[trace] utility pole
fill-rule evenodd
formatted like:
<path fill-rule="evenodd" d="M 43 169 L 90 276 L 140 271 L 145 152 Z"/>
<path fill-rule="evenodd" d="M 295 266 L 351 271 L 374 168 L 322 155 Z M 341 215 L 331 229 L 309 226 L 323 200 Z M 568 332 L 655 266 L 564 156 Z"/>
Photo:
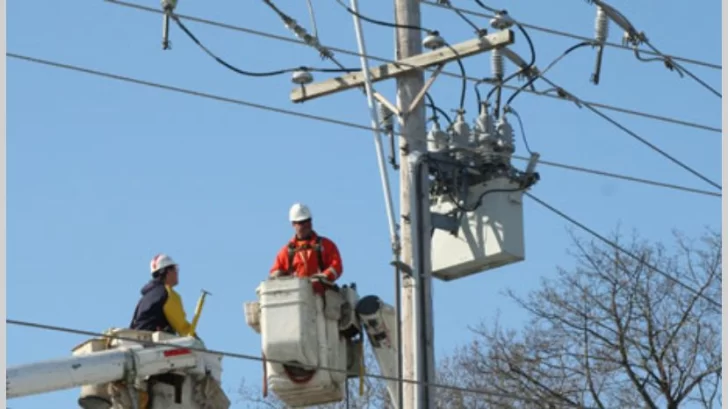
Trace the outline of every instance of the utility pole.
<path fill-rule="evenodd" d="M 408 109 L 425 85 L 424 74 L 421 70 L 414 70 L 397 77 L 397 109 L 408 114 L 399 117 L 401 134 L 400 141 L 400 218 L 402 250 L 401 257 L 403 263 L 408 266 L 414 266 L 414 245 L 423 241 L 425 265 L 430 265 L 429 237 L 414 237 L 411 227 L 413 211 L 419 211 L 423 208 L 421 200 L 413 200 L 412 177 L 420 177 L 424 174 L 412 175 L 409 160 L 414 152 L 423 154 L 427 152 L 425 107 L 422 98 L 417 105 Z M 423 277 L 429 276 L 429 267 L 426 271 L 413 270 L 417 276 L 406 274 L 402 278 L 402 305 L 398 306 L 402 311 L 402 331 L 403 379 L 424 382 L 429 381 L 426 361 L 435 362 L 432 350 L 433 338 L 422 339 L 421 323 L 430 318 L 430 314 L 416 308 L 416 302 L 422 298 L 416 293 L 422 290 Z M 422 31 L 401 27 L 396 29 L 396 60 L 402 60 L 422 53 Z M 421 27 L 420 0 L 395 0 L 395 21 L 398 26 Z M 398 409 L 429 409 L 427 388 L 424 384 L 407 382 L 403 386 L 403 407 Z M 420 203 L 420 209 L 412 209 L 412 203 Z M 427 297 L 427 304 L 431 304 L 431 297 Z M 429 216 L 420 219 L 429 221 Z M 430 231 L 428 227 L 424 226 L 426 231 Z"/>
<path fill-rule="evenodd" d="M 396 63 L 390 63 L 371 68 L 368 75 L 356 72 L 313 83 L 311 78 L 305 81 L 294 81 L 298 86 L 291 91 L 291 102 L 299 103 L 357 88 L 365 88 L 371 106 L 372 97 L 398 117 L 400 140 L 400 248 L 398 268 L 401 275 L 401 304 L 397 306 L 401 313 L 401 348 L 398 352 L 402 355 L 402 392 L 389 390 L 397 409 L 432 409 L 434 405 L 434 388 L 428 386 L 434 379 L 435 370 L 431 283 L 432 279 L 431 229 L 432 223 L 429 200 L 429 182 L 426 162 L 422 160 L 428 152 L 428 146 L 424 100 L 425 94 L 447 63 L 497 49 L 504 49 L 515 41 L 512 30 L 501 30 L 446 47 L 443 39 L 433 34 L 423 41 L 422 31 L 411 28 L 396 28 Z M 399 26 L 421 27 L 419 0 L 395 0 L 395 21 Z M 391 79 L 397 80 L 397 101 L 395 105 L 373 88 L 372 84 Z M 356 24 L 361 53 L 364 49 L 360 27 Z M 424 70 L 433 70 L 429 79 L 425 81 Z M 426 43 L 429 51 L 421 52 Z M 357 9 L 355 0 L 352 8 Z"/>

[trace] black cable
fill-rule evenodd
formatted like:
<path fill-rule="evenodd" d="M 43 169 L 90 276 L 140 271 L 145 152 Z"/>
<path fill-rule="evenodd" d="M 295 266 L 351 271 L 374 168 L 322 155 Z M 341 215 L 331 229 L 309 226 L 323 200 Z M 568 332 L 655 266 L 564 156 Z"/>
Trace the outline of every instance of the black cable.
<path fill-rule="evenodd" d="M 678 159 L 672 156 L 655 145 L 645 139 L 610 117 L 595 108 L 589 104 L 584 104 L 575 96 L 569 93 L 540 74 L 539 77 L 552 86 L 558 89 L 559 93 L 576 102 L 585 106 L 590 110 L 617 127 L 626 133 L 679 166 L 706 182 L 714 186 L 719 190 L 722 190 L 722 186 L 702 174 Z"/>
<path fill-rule="evenodd" d="M 709 298 L 681 281 L 653 265 L 648 264 L 644 259 L 628 251 L 612 241 L 608 239 L 552 206 L 546 203 L 540 199 L 527 192 L 523 193 L 547 209 L 551 211 L 609 245 L 629 256 L 638 262 L 648 267 L 661 275 L 671 281 L 696 295 L 698 295 L 719 308 L 721 308 L 721 303 Z"/>
<path fill-rule="evenodd" d="M 6 57 L 23 60 L 28 62 L 77 72 L 89 75 L 175 92 L 182 94 L 253 108 L 266 111 L 334 124 L 351 128 L 369 131 L 378 129 L 370 126 L 340 120 L 334 118 L 314 115 L 261 104 L 250 101 L 232 98 L 163 84 L 78 66 L 24 55 L 6 52 Z M 715 192 L 621 174 L 561 163 L 539 160 L 539 164 L 622 180 L 703 195 L 720 198 L 721 194 Z M 512 155 L 511 158 L 528 162 L 531 158 Z M 401 132 L 390 131 L 393 135 L 404 136 Z"/>
<path fill-rule="evenodd" d="M 682 71 L 705 88 L 722 99 L 722 94 L 714 88 L 709 85 L 690 71 L 681 65 L 674 61 L 674 59 L 666 56 L 662 53 L 648 41 L 644 41 L 645 44 L 664 59 L 666 66 L 667 64 L 669 69 L 670 65 L 677 68 L 679 73 Z"/>
<path fill-rule="evenodd" d="M 445 46 L 452 51 L 457 58 L 456 61 L 458 65 L 461 72 L 461 91 L 459 103 L 459 107 L 460 113 L 464 111 L 465 102 L 467 85 L 467 76 L 464 65 L 458 52 L 450 45 L 446 42 L 444 42 Z M 435 35 L 439 35 L 436 32 Z"/>
<path fill-rule="evenodd" d="M 513 93 L 506 102 L 506 106 L 509 106 L 516 97 L 518 95 L 527 87 L 532 84 L 542 75 L 554 66 L 558 62 L 567 55 L 577 49 L 592 44 L 592 42 L 585 41 L 570 47 L 565 51 L 558 57 L 548 65 L 546 69 L 541 73 L 533 76 L 522 86 Z"/>
<path fill-rule="evenodd" d="M 533 155 L 533 153 L 529 146 L 522 120 L 520 116 L 517 111 L 516 111 L 511 107 L 507 104 L 504 108 L 504 113 L 512 113 L 516 118 L 518 122 L 524 144 L 524 146 L 529 154 Z"/>
<path fill-rule="evenodd" d="M 353 10 L 340 0 L 335 0 L 351 14 L 355 16 L 373 24 L 387 27 L 396 28 L 400 28 L 412 30 L 422 31 L 431 34 L 435 32 L 433 31 L 422 27 L 411 25 L 405 25 L 387 22 L 373 19 L 365 16 Z"/>
<path fill-rule="evenodd" d="M 451 10 L 455 12 L 460 18 L 473 28 L 476 35 L 482 36 L 487 34 L 487 30 L 480 28 L 468 18 L 465 15 L 462 11 L 457 8 L 453 7 L 449 0 L 439 0 L 439 3 L 447 6 L 451 8 Z"/>
<path fill-rule="evenodd" d="M 428 105 L 427 106 L 431 107 L 432 111 L 432 115 L 434 119 L 437 119 L 438 108 L 435 103 L 434 100 L 429 92 L 425 92 L 425 96 L 428 101 Z"/>
<path fill-rule="evenodd" d="M 181 21 L 176 15 L 171 16 L 182 31 L 207 54 L 219 63 L 229 69 L 237 73 L 248 76 L 259 77 L 264 77 L 275 76 L 293 72 L 297 70 L 301 70 L 313 72 L 356 72 L 361 70 L 359 69 L 350 69 L 346 68 L 342 69 L 334 68 L 316 68 L 303 66 L 295 68 L 290 68 L 265 72 L 253 72 L 240 69 L 228 63 L 213 53 L 199 41 L 196 37 Z"/>
<path fill-rule="evenodd" d="M 524 73 L 530 76 L 530 73 L 536 61 L 536 51 L 532 39 L 520 23 L 514 23 L 519 29 L 526 39 L 531 53 L 531 61 L 524 67 L 496 83 L 486 96 L 486 102 L 489 101 L 494 92 L 498 91 L 498 98 L 495 109 L 497 117 L 500 108 L 500 98 L 502 90 L 502 86 L 506 84 L 514 78 Z M 507 15 L 507 10 L 497 10 L 487 6 L 479 0 L 474 0 L 479 6 L 487 11 L 494 12 L 498 14 Z M 478 84 L 476 84 L 476 95 L 478 96 L 478 105 L 482 104 L 481 103 L 479 92 L 477 89 Z"/>
<path fill-rule="evenodd" d="M 306 42 L 262 31 L 193 16 L 176 13 L 180 18 L 224 29 L 272 39 L 298 45 L 311 46 Z M 585 102 L 586 103 L 606 109 L 631 115 L 639 116 L 654 120 L 720 133 L 722 132 L 721 128 L 683 120 L 677 118 L 663 116 L 605 104 L 597 102 Z M 150 13 L 163 14 L 162 10 L 133 3 L 122 0 L 103 0 L 108 3 Z M 385 63 L 393 63 L 412 68 L 420 68 L 413 65 L 395 61 L 391 58 L 387 58 L 371 55 L 366 55 L 369 59 Z M 359 57 L 360 52 L 332 46 L 326 48 L 344 54 Z M 523 90 L 538 96 L 546 97 L 563 101 L 561 97 L 531 90 Z M 464 10 L 465 13 L 487 18 L 492 17 L 479 12 Z M 458 74 L 442 70 L 441 75 L 456 78 L 461 78 Z M 538 30 L 543 28 L 524 23 L 523 26 L 532 29 Z M 423 4 L 441 6 L 436 3 L 432 3 L 427 0 L 422 0 Z M 477 82 L 482 80 L 477 78 L 468 78 L 469 81 Z M 589 37 L 575 37 L 575 38 L 592 41 Z M 682 60 L 692 64 L 697 62 L 683 58 Z M 506 84 L 503 88 L 518 89 Z M 431 71 L 435 68 L 429 68 L 425 71 Z M 681 59 L 681 57 L 671 57 L 675 59 Z M 720 65 L 714 67 L 720 70 Z M 605 44 L 613 46 L 615 44 Z M 648 51 L 641 52 L 652 53 Z"/>

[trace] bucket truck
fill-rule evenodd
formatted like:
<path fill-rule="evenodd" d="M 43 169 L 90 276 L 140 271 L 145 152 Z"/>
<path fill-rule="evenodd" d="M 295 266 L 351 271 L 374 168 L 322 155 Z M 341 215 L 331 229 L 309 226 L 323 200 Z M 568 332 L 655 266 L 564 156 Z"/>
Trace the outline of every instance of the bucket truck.
<path fill-rule="evenodd" d="M 202 341 L 194 337 L 180 337 L 168 333 L 112 328 L 101 337 L 90 339 L 73 348 L 71 357 L 11 367 L 6 370 L 6 393 L 8 399 L 80 387 L 79 406 L 84 409 L 229 409 L 230 401 L 221 388 L 222 356 L 207 352 Z"/>
<path fill-rule="evenodd" d="M 270 390 L 289 407 L 301 408 L 343 401 L 346 395 L 346 382 L 348 378 L 363 377 L 363 343 L 365 333 L 372 348 L 382 376 L 392 379 L 398 378 L 397 367 L 398 345 L 396 337 L 396 321 L 394 308 L 373 295 L 359 298 L 355 283 L 341 286 L 329 285 L 322 296 L 316 295 L 309 280 L 292 277 L 280 277 L 263 281 L 256 290 L 257 301 L 245 302 L 244 309 L 247 324 L 261 336 L 262 351 L 265 359 L 263 366 L 264 378 L 264 395 Z M 397 402 L 397 381 L 387 380 L 387 389 L 392 402 Z"/>

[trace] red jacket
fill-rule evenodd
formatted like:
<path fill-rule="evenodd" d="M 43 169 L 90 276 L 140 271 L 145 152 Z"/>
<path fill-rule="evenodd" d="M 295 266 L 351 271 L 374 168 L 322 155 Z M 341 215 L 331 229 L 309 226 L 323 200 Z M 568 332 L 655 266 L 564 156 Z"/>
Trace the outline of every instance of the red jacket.
<path fill-rule="evenodd" d="M 285 274 L 291 272 L 298 277 L 303 278 L 312 276 L 320 271 L 327 275 L 328 279 L 332 282 L 339 278 L 343 272 L 343 263 L 338 249 L 334 242 L 324 236 L 318 236 L 314 231 L 308 240 L 299 240 L 295 237 L 282 247 L 278 253 L 269 274 L 277 272 Z M 319 256 L 316 251 L 317 241 L 320 245 L 321 267 L 319 264 Z M 292 258 L 292 268 L 288 261 Z"/>

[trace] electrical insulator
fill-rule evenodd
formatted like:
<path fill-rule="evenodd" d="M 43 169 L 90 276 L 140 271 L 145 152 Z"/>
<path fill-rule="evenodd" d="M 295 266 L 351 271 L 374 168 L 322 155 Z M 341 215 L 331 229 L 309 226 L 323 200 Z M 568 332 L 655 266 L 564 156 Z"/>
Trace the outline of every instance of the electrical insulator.
<path fill-rule="evenodd" d="M 428 49 L 433 50 L 443 47 L 445 44 L 445 40 L 436 32 L 427 35 L 423 40 L 423 47 Z"/>
<path fill-rule="evenodd" d="M 495 78 L 502 79 L 504 76 L 504 66 L 502 50 L 500 49 L 493 49 L 491 52 L 491 65 L 492 73 Z"/>
<path fill-rule="evenodd" d="M 452 127 L 451 135 L 452 135 L 450 140 L 452 148 L 467 148 L 470 137 L 470 128 L 464 118 L 464 115 L 461 111 L 457 116 L 455 121 Z M 457 153 L 455 156 L 459 158 L 464 155 L 461 153 Z"/>
<path fill-rule="evenodd" d="M 507 120 L 505 115 L 500 115 L 495 126 L 497 132 L 496 151 L 507 154 L 501 159 L 506 162 L 510 161 L 510 156 L 515 150 L 514 141 L 515 143 L 514 133 L 513 128 Z"/>
<path fill-rule="evenodd" d="M 514 23 L 513 19 L 509 16 L 506 9 L 495 14 L 495 16 L 490 21 L 491 26 L 496 29 L 501 30 L 507 29 L 511 27 Z"/>
<path fill-rule="evenodd" d="M 393 129 L 393 113 L 385 104 L 378 103 L 377 105 L 378 115 L 383 127 L 390 133 Z"/>
<path fill-rule="evenodd" d="M 433 125 L 428 134 L 427 139 L 428 151 L 433 152 L 440 152 L 448 148 L 448 134 L 440 129 L 439 122 L 433 121 Z"/>
<path fill-rule="evenodd" d="M 474 122 L 473 132 L 471 139 L 471 146 L 485 148 L 486 152 L 490 150 L 487 144 L 491 137 L 493 130 L 492 118 L 488 110 L 488 103 L 482 103 L 481 110 L 479 115 Z"/>
<path fill-rule="evenodd" d="M 305 85 L 313 82 L 313 75 L 309 71 L 305 70 L 295 70 L 292 75 L 292 82 L 297 85 Z"/>
<path fill-rule="evenodd" d="M 604 47 L 604 43 L 608 37 L 609 21 L 609 16 L 606 10 L 602 6 L 597 6 L 597 8 L 595 23 L 595 39 L 598 49 L 596 58 L 594 71 L 591 79 L 594 84 L 599 84 L 601 69 Z"/>
<path fill-rule="evenodd" d="M 603 7 L 597 6 L 596 10 L 597 8 L 595 23 L 595 41 L 600 44 L 604 43 L 608 37 L 609 21 L 609 17 Z"/>

